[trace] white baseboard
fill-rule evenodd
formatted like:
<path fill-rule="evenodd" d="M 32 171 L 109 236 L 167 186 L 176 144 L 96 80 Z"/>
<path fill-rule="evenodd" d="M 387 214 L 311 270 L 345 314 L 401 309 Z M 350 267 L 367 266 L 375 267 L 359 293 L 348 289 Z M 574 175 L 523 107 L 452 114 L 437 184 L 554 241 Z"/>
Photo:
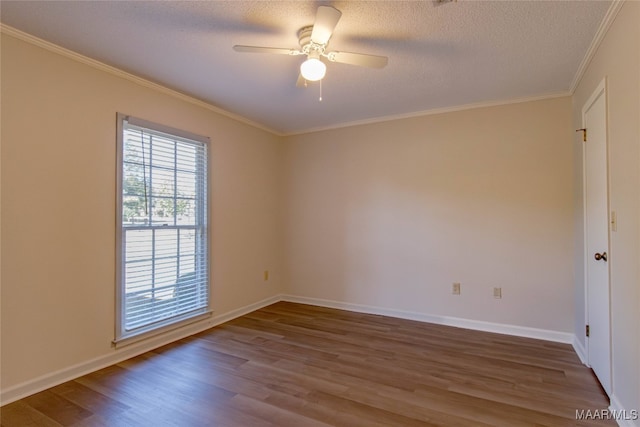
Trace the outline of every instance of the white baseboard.
<path fill-rule="evenodd" d="M 234 319 L 242 316 L 270 305 L 281 301 L 282 299 L 280 295 L 274 295 L 274 296 L 267 298 L 252 304 L 247 305 L 237 309 L 233 310 L 221 315 L 214 316 L 212 326 L 216 326 Z"/>
<path fill-rule="evenodd" d="M 0 405 L 5 405 L 20 399 L 103 368 L 110 366 L 180 339 L 185 338 L 272 304 L 281 300 L 280 296 L 274 296 L 249 305 L 191 324 L 175 330 L 170 331 L 165 334 L 147 339 L 116 350 L 108 354 L 47 374 L 0 391 Z"/>
<path fill-rule="evenodd" d="M 574 335 L 572 343 L 574 350 L 583 364 L 588 366 L 588 359 L 586 350 L 584 346 L 578 339 L 575 335 Z"/>
<path fill-rule="evenodd" d="M 611 395 L 610 402 L 609 410 L 611 414 L 614 418 L 620 427 L 640 427 L 640 408 L 624 408 L 621 403 L 615 395 Z"/>
<path fill-rule="evenodd" d="M 374 314 L 443 325 L 516 336 L 570 344 L 574 343 L 574 335 L 570 333 L 519 326 L 466 319 L 462 318 L 443 316 L 378 307 L 330 300 L 289 295 L 282 295 L 280 300 L 298 303 L 320 306 L 370 314 Z"/>
<path fill-rule="evenodd" d="M 144 353 L 177 340 L 190 336 L 272 304 L 281 301 L 285 301 L 380 315 L 476 330 L 572 344 L 583 361 L 584 350 L 573 334 L 555 331 L 452 317 L 405 311 L 337 301 L 287 295 L 277 295 L 257 302 L 169 332 L 122 348 L 105 355 L 50 373 L 0 391 L 0 405 L 4 405 L 60 384 Z"/>

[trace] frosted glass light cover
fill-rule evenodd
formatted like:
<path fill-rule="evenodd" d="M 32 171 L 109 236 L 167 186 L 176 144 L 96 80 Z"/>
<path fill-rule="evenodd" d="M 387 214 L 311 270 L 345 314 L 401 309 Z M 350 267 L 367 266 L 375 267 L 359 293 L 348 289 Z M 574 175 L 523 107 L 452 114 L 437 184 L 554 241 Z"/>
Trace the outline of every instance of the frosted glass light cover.
<path fill-rule="evenodd" d="M 301 64 L 300 69 L 301 74 L 305 80 L 310 81 L 316 81 L 321 80 L 325 76 L 326 72 L 326 66 L 323 62 L 318 59 L 314 58 L 309 58 Z"/>

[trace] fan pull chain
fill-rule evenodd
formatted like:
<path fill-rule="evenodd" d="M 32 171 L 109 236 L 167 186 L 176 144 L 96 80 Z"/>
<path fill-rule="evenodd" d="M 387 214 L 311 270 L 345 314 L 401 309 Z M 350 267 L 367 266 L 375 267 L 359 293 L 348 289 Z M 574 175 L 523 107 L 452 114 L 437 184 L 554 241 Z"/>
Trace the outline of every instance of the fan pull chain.
<path fill-rule="evenodd" d="M 322 78 L 319 82 L 319 102 L 322 102 Z"/>

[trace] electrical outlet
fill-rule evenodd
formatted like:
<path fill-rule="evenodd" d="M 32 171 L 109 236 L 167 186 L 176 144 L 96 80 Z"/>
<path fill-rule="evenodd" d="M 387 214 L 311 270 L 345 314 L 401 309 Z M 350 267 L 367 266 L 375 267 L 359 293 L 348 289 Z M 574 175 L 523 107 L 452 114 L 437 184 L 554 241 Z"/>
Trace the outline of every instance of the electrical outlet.
<path fill-rule="evenodd" d="M 268 281 L 269 279 L 269 272 L 270 271 L 266 270 L 264 272 L 264 281 Z"/>
<path fill-rule="evenodd" d="M 452 286 L 452 294 L 456 295 L 460 295 L 461 291 L 461 287 L 460 283 L 453 283 Z"/>
<path fill-rule="evenodd" d="M 494 298 L 500 299 L 502 298 L 502 294 L 501 287 L 494 287 L 493 290 L 493 294 Z"/>

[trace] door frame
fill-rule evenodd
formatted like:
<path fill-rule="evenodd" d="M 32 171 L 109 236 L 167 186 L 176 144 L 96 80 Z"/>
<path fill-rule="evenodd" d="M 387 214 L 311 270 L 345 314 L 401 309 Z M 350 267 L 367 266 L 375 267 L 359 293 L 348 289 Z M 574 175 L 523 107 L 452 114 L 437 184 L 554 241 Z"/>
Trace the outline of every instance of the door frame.
<path fill-rule="evenodd" d="M 604 96 L 605 106 L 605 124 L 606 128 L 605 137 L 606 156 L 605 161 L 606 177 L 607 181 L 606 185 L 607 229 L 607 252 L 611 260 L 611 221 L 610 188 L 609 137 L 609 119 L 608 102 L 607 77 L 605 76 L 596 87 L 582 107 L 582 127 L 586 129 L 586 113 L 597 100 L 600 96 Z M 588 143 L 588 135 L 587 142 L 582 142 L 583 183 L 582 189 L 583 207 L 583 243 L 584 305 L 585 326 L 589 324 L 589 299 L 588 276 L 588 263 L 591 257 L 588 252 L 587 241 L 587 199 L 586 195 L 587 191 L 586 184 L 587 175 L 586 162 L 586 149 L 585 144 Z M 608 292 L 609 296 L 608 301 L 609 333 L 609 365 L 610 385 L 612 391 L 613 389 L 613 374 L 612 363 L 613 349 L 612 345 L 611 308 L 611 268 L 610 260 L 607 264 Z M 586 366 L 591 367 L 590 361 L 589 340 L 585 335 Z"/>

